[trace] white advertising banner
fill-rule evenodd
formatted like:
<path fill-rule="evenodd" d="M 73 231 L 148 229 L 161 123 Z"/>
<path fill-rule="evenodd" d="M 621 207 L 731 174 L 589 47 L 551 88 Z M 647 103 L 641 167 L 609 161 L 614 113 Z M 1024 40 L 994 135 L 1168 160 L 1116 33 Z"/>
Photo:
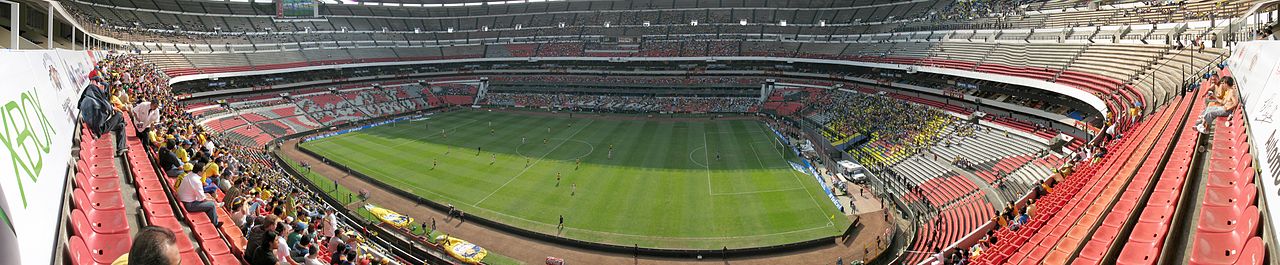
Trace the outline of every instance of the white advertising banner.
<path fill-rule="evenodd" d="M 1280 110 L 1280 47 L 1280 41 L 1253 41 L 1238 44 L 1228 62 L 1230 71 L 1236 79 L 1241 96 L 1249 130 L 1253 154 L 1259 159 L 1255 166 L 1260 172 L 1263 197 L 1268 205 L 1263 215 L 1268 215 L 1271 227 L 1280 227 L 1280 219 L 1274 214 L 1280 214 L 1280 157 L 1277 130 L 1280 126 L 1277 122 L 1275 116 Z M 1278 231 L 1273 229 L 1272 234 Z"/>
<path fill-rule="evenodd" d="M 0 264 L 50 264 L 57 253 L 57 235 L 62 202 L 67 193 L 64 189 L 67 180 L 66 175 L 71 155 L 72 140 L 76 132 L 76 120 L 79 96 L 87 83 L 87 77 L 99 55 L 83 51 L 50 50 L 26 51 L 0 50 L 0 231 Z"/>

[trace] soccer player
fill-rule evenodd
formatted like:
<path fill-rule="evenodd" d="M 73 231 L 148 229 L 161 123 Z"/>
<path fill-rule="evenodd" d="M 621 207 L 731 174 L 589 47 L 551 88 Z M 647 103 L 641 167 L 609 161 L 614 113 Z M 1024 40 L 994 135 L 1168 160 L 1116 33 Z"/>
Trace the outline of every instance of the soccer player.
<path fill-rule="evenodd" d="M 579 169 L 581 164 L 581 160 L 579 159 L 575 159 L 576 163 L 575 168 L 575 170 L 578 170 Z"/>
<path fill-rule="evenodd" d="M 442 128 L 441 133 L 442 137 L 445 139 L 449 138 L 447 136 L 447 135 L 446 131 L 443 129 Z"/>
<path fill-rule="evenodd" d="M 491 163 L 489 164 L 493 165 L 492 164 L 496 163 L 496 154 L 491 154 Z"/>
<path fill-rule="evenodd" d="M 531 165 L 531 161 L 529 157 L 526 157 L 526 167 L 529 167 Z"/>
<path fill-rule="evenodd" d="M 477 150 L 476 156 L 479 156 L 481 152 L 481 147 L 479 146 L 478 145 Z"/>
<path fill-rule="evenodd" d="M 433 159 L 433 165 L 431 169 L 435 169 L 437 167 L 438 163 L 438 159 Z"/>
<path fill-rule="evenodd" d="M 715 156 L 717 161 L 721 159 L 721 157 L 720 152 L 716 152 Z"/>
<path fill-rule="evenodd" d="M 492 128 L 490 128 L 490 132 L 492 136 L 493 135 L 495 134 L 495 130 Z"/>
<path fill-rule="evenodd" d="M 556 177 L 556 187 L 558 187 L 560 183 L 561 177 L 561 173 L 559 172 L 557 172 Z"/>
<path fill-rule="evenodd" d="M 522 137 L 521 145 L 522 144 L 528 143 L 527 142 L 527 137 Z"/>
<path fill-rule="evenodd" d="M 548 133 L 551 133 L 551 127 L 550 126 L 548 127 L 547 128 Z"/>
<path fill-rule="evenodd" d="M 559 218 L 559 223 L 557 227 L 559 228 L 557 229 L 563 229 L 564 227 L 564 219 L 563 215 L 560 215 Z"/>
<path fill-rule="evenodd" d="M 544 145 L 548 144 L 549 141 L 548 138 L 544 138 L 544 142 L 543 140 Z"/>
<path fill-rule="evenodd" d="M 575 183 L 571 185 L 571 196 L 574 196 L 576 193 L 576 183 Z"/>

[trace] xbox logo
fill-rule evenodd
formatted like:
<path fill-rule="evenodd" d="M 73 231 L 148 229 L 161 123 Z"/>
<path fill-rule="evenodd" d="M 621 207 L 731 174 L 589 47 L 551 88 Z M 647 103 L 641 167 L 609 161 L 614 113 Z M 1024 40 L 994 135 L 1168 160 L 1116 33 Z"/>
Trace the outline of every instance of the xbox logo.
<path fill-rule="evenodd" d="M 3 145 L 11 161 L 0 161 L 0 163 L 10 162 L 14 169 L 13 175 L 17 180 L 18 191 L 24 209 L 28 204 L 24 188 L 24 182 L 37 182 L 44 165 L 44 156 L 50 154 L 54 129 L 41 105 L 37 91 L 33 90 L 21 93 L 16 99 L 12 99 L 0 106 L 0 141 Z"/>

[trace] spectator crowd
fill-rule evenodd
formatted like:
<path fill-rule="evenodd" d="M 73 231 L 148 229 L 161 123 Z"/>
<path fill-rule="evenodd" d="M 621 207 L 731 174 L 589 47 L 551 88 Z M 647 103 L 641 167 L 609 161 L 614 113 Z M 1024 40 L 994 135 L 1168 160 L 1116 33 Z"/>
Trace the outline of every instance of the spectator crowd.
<path fill-rule="evenodd" d="M 198 125 L 170 91 L 167 78 L 160 70 L 132 55 L 113 54 L 101 60 L 90 74 L 91 83 L 85 92 L 110 102 L 110 106 L 88 106 L 83 122 L 101 136 L 125 126 L 135 126 L 140 140 L 162 173 L 174 180 L 173 197 L 191 214 L 207 215 L 219 227 L 233 226 L 247 236 L 245 248 L 239 250 L 250 264 L 388 264 L 393 263 L 379 246 L 365 243 L 362 229 L 339 221 L 336 211 L 286 175 L 261 147 L 240 145 Z M 219 223 L 218 207 L 230 214 L 231 223 Z M 158 236 L 144 228 L 142 234 L 158 240 L 173 237 Z M 132 125 L 118 118 L 131 114 Z M 121 143 L 117 147 L 122 155 L 128 148 Z M 124 134 L 116 132 L 117 138 L 123 139 Z"/>

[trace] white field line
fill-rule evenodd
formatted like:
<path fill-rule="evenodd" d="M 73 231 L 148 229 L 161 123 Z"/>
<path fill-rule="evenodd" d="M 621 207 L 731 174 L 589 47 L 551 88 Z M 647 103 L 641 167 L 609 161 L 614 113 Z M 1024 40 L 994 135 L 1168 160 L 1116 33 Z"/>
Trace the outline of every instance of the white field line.
<path fill-rule="evenodd" d="M 526 167 L 498 188 L 480 200 L 472 205 L 479 205 L 515 180 L 517 179 L 537 164 L 544 160 L 545 157 L 553 152 L 562 146 L 569 141 L 561 141 L 560 143 L 534 161 L 527 167 Z M 589 122 L 581 127 L 571 135 L 566 138 L 571 139 L 591 124 L 594 123 L 594 120 L 589 120 Z"/>

